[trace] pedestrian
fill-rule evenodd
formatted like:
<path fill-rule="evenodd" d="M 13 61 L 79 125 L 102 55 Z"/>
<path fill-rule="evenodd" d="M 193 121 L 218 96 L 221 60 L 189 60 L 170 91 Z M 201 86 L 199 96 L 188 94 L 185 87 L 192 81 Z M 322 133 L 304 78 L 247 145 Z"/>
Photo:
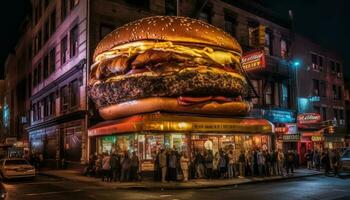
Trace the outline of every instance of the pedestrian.
<path fill-rule="evenodd" d="M 167 158 L 166 151 L 163 149 L 162 148 L 159 156 L 159 164 L 161 171 L 161 181 L 164 182 L 165 182 L 167 171 Z"/>
<path fill-rule="evenodd" d="M 205 162 L 206 174 L 208 179 L 212 179 L 213 177 L 213 154 L 211 150 L 208 150 L 206 155 Z"/>
<path fill-rule="evenodd" d="M 308 150 L 305 154 L 304 156 L 307 162 L 307 168 L 310 170 L 312 167 L 312 161 L 311 150 Z"/>
<path fill-rule="evenodd" d="M 272 151 L 271 156 L 271 169 L 272 169 L 271 171 L 272 175 L 276 175 L 278 174 L 278 170 L 277 159 L 278 151 L 276 150 L 274 151 Z"/>
<path fill-rule="evenodd" d="M 103 158 L 102 161 L 102 182 L 103 180 L 104 182 L 105 178 L 108 183 L 111 179 L 110 176 L 111 172 L 110 174 L 111 167 L 110 162 L 110 155 L 109 157 L 108 153 L 105 153 Z"/>
<path fill-rule="evenodd" d="M 96 156 L 98 157 L 97 158 L 95 164 L 95 170 L 96 174 L 95 172 L 97 178 L 103 177 L 102 176 L 102 155 L 100 154 Z"/>
<path fill-rule="evenodd" d="M 177 179 L 177 169 L 176 171 L 177 163 L 177 157 L 174 150 L 173 150 L 171 151 L 170 152 L 169 159 L 169 163 L 168 167 L 169 171 L 169 180 L 174 181 L 178 180 Z"/>
<path fill-rule="evenodd" d="M 320 171 L 321 160 L 320 156 L 321 158 L 319 151 L 317 150 L 316 149 L 313 156 L 313 160 L 316 170 Z"/>
<path fill-rule="evenodd" d="M 213 158 L 213 177 L 218 178 L 219 178 L 219 170 L 218 168 L 220 156 L 218 152 L 216 152 Z"/>
<path fill-rule="evenodd" d="M 227 164 L 223 151 L 220 151 L 219 156 L 219 174 L 220 178 L 225 178 L 226 170 L 227 168 Z"/>
<path fill-rule="evenodd" d="M 236 156 L 233 150 L 230 150 L 228 154 L 229 161 L 228 164 L 228 178 L 232 178 L 235 177 L 235 170 L 236 160 Z"/>
<path fill-rule="evenodd" d="M 240 153 L 238 161 L 239 161 L 239 177 L 241 178 L 245 176 L 245 172 L 246 160 L 245 154 L 243 150 L 241 150 L 241 153 Z"/>
<path fill-rule="evenodd" d="M 339 167 L 340 163 L 340 153 L 337 151 L 335 151 L 334 154 L 332 161 L 333 167 L 334 176 L 337 176 L 338 174 L 338 170 L 340 166 Z"/>
<path fill-rule="evenodd" d="M 130 172 L 131 164 L 131 160 L 129 156 L 129 153 L 128 152 L 124 152 L 124 154 L 123 158 L 121 162 L 121 182 L 125 182 L 130 180 Z"/>
<path fill-rule="evenodd" d="M 188 181 L 189 167 L 189 163 L 190 161 L 185 152 L 182 152 L 182 154 L 180 160 L 180 164 L 183 176 L 183 181 L 186 181 L 184 182 Z"/>
<path fill-rule="evenodd" d="M 120 162 L 119 158 L 116 153 L 113 153 L 111 157 L 110 166 L 111 164 L 111 180 L 113 180 L 115 182 L 120 180 L 120 171 L 121 169 Z"/>
<path fill-rule="evenodd" d="M 201 153 L 202 152 L 197 151 L 196 154 L 195 162 L 196 172 L 196 178 L 204 178 L 204 164 L 203 166 L 204 159 Z"/>
<path fill-rule="evenodd" d="M 139 159 L 135 151 L 132 153 L 131 162 L 131 166 L 130 175 L 131 181 L 138 181 L 139 179 Z"/>
<path fill-rule="evenodd" d="M 291 173 L 294 173 L 295 159 L 295 155 L 292 150 L 288 150 L 288 152 L 286 158 L 287 158 L 286 161 L 287 175 L 289 175 L 289 171 L 291 171 Z"/>
<path fill-rule="evenodd" d="M 283 171 L 285 160 L 284 154 L 280 148 L 277 153 L 277 167 L 278 175 L 284 176 L 282 175 L 284 174 Z"/>
<path fill-rule="evenodd" d="M 271 165 L 270 167 L 271 161 L 271 157 L 269 152 L 267 151 L 263 151 L 263 153 L 265 160 L 265 171 L 264 171 L 266 176 L 270 176 L 271 175 L 270 173 Z"/>
<path fill-rule="evenodd" d="M 330 160 L 328 150 L 326 150 L 322 153 L 321 160 L 321 161 L 325 170 L 325 175 L 328 175 L 330 171 Z"/>
<path fill-rule="evenodd" d="M 264 176 L 265 168 L 265 158 L 262 151 L 259 149 L 258 148 L 257 157 L 257 162 L 259 173 L 258 171 L 259 176 Z"/>
<path fill-rule="evenodd" d="M 161 181 L 161 169 L 159 163 L 159 161 L 160 151 L 157 151 L 154 162 L 154 181 Z"/>

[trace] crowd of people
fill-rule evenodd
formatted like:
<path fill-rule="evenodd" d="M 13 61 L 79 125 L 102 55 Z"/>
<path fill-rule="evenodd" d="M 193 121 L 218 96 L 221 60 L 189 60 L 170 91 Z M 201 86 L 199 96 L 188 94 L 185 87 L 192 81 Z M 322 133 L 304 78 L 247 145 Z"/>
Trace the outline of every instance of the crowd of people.
<path fill-rule="evenodd" d="M 84 174 L 91 176 L 98 177 L 105 181 L 109 182 L 114 181 L 119 181 L 123 182 L 128 181 L 139 181 L 140 179 L 139 168 L 140 164 L 139 159 L 135 151 L 130 156 L 128 152 L 124 152 L 120 154 L 113 153 L 111 154 L 106 153 L 99 155 L 91 155 L 89 159 L 89 163 L 84 170 Z"/>
<path fill-rule="evenodd" d="M 214 153 L 210 150 L 195 150 L 190 156 L 185 152 L 180 152 L 174 149 L 161 149 L 155 156 L 154 163 L 154 179 L 161 182 L 172 181 L 187 181 L 190 179 L 200 179 L 204 178 L 211 179 L 229 179 L 237 177 L 252 176 L 266 176 L 281 175 L 293 173 L 299 162 L 299 155 L 294 151 L 290 151 L 283 153 L 280 149 L 272 152 L 260 149 L 248 151 L 226 150 L 221 149 Z M 135 151 L 130 156 L 128 152 L 118 153 L 114 153 L 110 154 L 106 153 L 99 155 L 91 155 L 89 162 L 84 171 L 86 175 L 98 177 L 105 181 L 141 181 L 140 168 L 140 159 Z"/>
<path fill-rule="evenodd" d="M 315 169 L 320 171 L 321 167 L 325 170 L 325 174 L 328 175 L 332 170 L 335 176 L 339 175 L 338 174 L 339 169 L 340 165 L 340 158 L 341 156 L 339 151 L 334 149 L 332 150 L 325 149 L 325 150 L 321 152 L 317 150 L 308 150 L 305 154 L 304 156 L 307 163 L 307 168 L 310 169 Z"/>

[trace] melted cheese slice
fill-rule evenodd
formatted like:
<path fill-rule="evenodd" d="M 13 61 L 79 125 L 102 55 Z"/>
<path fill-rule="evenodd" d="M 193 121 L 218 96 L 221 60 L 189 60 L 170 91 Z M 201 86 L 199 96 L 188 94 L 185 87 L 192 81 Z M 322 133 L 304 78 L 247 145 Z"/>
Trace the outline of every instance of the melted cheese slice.
<path fill-rule="evenodd" d="M 212 48 L 208 47 L 201 48 L 195 47 L 191 47 L 180 45 L 174 44 L 171 42 L 163 42 L 141 41 L 130 43 L 115 47 L 112 49 L 97 56 L 95 60 L 96 62 L 92 67 L 94 66 L 103 60 L 110 59 L 122 55 L 126 55 L 130 57 L 144 52 L 151 49 L 156 50 L 164 51 L 168 51 L 193 57 L 204 58 L 209 59 L 218 64 L 222 65 L 222 66 L 234 63 L 240 63 L 241 55 L 235 52 L 227 51 L 216 50 Z"/>

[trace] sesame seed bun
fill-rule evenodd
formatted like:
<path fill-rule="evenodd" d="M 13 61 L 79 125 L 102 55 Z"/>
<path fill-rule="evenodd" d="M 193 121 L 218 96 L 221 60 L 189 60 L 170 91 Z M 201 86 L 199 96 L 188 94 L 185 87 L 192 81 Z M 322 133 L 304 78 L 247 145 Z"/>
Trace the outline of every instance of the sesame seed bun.
<path fill-rule="evenodd" d="M 155 16 L 151 17 L 140 19 L 127 24 L 111 32 L 103 38 L 96 48 L 93 57 L 95 62 L 97 56 L 113 48 L 120 45 L 132 42 L 148 40 L 167 41 L 183 43 L 193 43 L 197 45 L 207 45 L 232 51 L 240 55 L 242 54 L 242 50 L 239 44 L 232 36 L 220 29 L 214 26 L 199 20 L 186 17 L 166 16 Z"/>

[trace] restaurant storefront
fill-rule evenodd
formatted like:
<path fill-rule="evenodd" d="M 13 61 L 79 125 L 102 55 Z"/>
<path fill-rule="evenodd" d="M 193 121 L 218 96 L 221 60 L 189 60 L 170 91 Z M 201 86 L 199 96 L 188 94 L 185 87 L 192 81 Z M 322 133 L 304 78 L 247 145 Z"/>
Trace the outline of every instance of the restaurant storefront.
<path fill-rule="evenodd" d="M 262 119 L 242 118 L 219 118 L 183 115 L 154 113 L 134 116 L 119 120 L 113 121 L 103 122 L 94 126 L 89 129 L 90 149 L 90 153 L 109 153 L 136 152 L 141 160 L 141 169 L 144 171 L 153 170 L 153 162 L 160 149 L 173 149 L 179 152 L 184 152 L 190 155 L 196 151 L 202 152 L 206 150 L 212 150 L 214 154 L 220 150 L 233 150 L 239 153 L 242 150 L 247 151 L 258 148 L 266 150 L 271 149 L 271 135 L 273 131 L 273 125 L 266 120 Z"/>

